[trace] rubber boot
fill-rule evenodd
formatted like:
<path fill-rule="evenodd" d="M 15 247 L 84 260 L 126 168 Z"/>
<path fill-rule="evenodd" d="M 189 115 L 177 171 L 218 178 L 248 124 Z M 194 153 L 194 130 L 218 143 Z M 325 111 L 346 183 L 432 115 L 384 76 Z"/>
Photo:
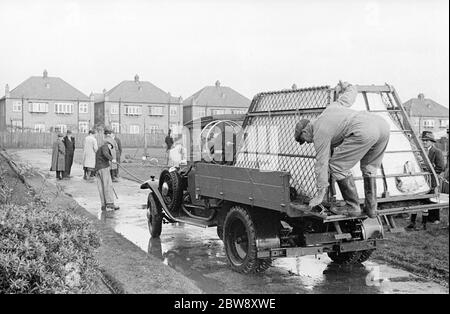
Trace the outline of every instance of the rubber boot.
<path fill-rule="evenodd" d="M 347 215 L 355 217 L 356 216 L 360 216 L 362 212 L 359 204 L 359 200 L 357 191 L 353 177 L 350 175 L 344 179 L 335 181 L 337 182 L 342 195 L 344 200 L 346 204 L 343 213 L 347 214 Z"/>
<path fill-rule="evenodd" d="M 417 214 L 413 213 L 415 214 L 411 214 L 410 224 L 406 227 L 406 229 L 411 230 L 416 230 L 416 222 Z"/>
<path fill-rule="evenodd" d="M 88 179 L 87 175 L 88 171 L 85 167 L 84 172 L 84 174 L 83 179 L 86 180 Z"/>
<path fill-rule="evenodd" d="M 363 177 L 364 183 L 365 201 L 364 206 L 364 210 L 367 215 L 371 218 L 376 218 L 377 216 L 377 199 L 376 188 L 377 190 L 376 183 L 376 177 L 368 177 Z"/>

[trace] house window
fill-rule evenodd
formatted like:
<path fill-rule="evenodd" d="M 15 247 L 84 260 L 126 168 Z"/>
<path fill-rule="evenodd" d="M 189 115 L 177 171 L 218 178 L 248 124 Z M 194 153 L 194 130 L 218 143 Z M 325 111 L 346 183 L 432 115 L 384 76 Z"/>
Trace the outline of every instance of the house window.
<path fill-rule="evenodd" d="M 111 114 L 118 114 L 119 112 L 119 105 L 117 104 L 111 104 Z"/>
<path fill-rule="evenodd" d="M 73 112 L 73 106 L 75 106 L 71 103 L 55 103 L 55 113 L 60 114 L 72 114 Z"/>
<path fill-rule="evenodd" d="M 158 116 L 162 116 L 163 114 L 163 108 L 165 107 L 159 106 L 149 106 L 149 115 Z"/>
<path fill-rule="evenodd" d="M 194 109 L 194 111 L 195 115 L 193 117 L 194 119 L 199 117 L 203 117 L 206 116 L 206 108 L 198 107 Z"/>
<path fill-rule="evenodd" d="M 174 106 L 171 106 L 170 109 L 170 115 L 173 116 L 177 116 L 178 114 L 178 107 Z"/>
<path fill-rule="evenodd" d="M 449 125 L 449 120 L 443 119 L 441 120 L 440 121 L 440 127 L 443 128 L 447 128 Z"/>
<path fill-rule="evenodd" d="M 225 114 L 225 110 L 223 109 L 212 109 L 211 111 L 211 115 L 214 115 Z"/>
<path fill-rule="evenodd" d="M 86 103 L 79 103 L 79 113 L 88 113 L 88 105 L 90 104 Z"/>
<path fill-rule="evenodd" d="M 29 111 L 33 113 L 44 113 L 48 112 L 48 103 L 42 103 L 34 102 L 30 102 L 29 105 Z"/>
<path fill-rule="evenodd" d="M 139 134 L 139 125 L 130 125 L 130 134 Z"/>
<path fill-rule="evenodd" d="M 148 127 L 149 133 L 155 133 L 159 132 L 160 129 L 158 125 L 149 125 L 149 129 Z"/>
<path fill-rule="evenodd" d="M 55 126 L 55 132 L 59 132 L 64 133 L 67 131 L 67 126 L 64 124 L 59 124 Z"/>
<path fill-rule="evenodd" d="M 114 133 L 120 133 L 120 126 L 118 122 L 112 122 L 111 125 L 111 127 Z"/>
<path fill-rule="evenodd" d="M 82 133 L 87 133 L 89 130 L 89 122 L 87 121 L 80 121 L 79 124 L 79 132 Z"/>
<path fill-rule="evenodd" d="M 39 132 L 40 133 L 45 132 L 45 124 L 35 124 L 34 126 L 34 130 L 35 132 Z"/>
<path fill-rule="evenodd" d="M 435 122 L 434 120 L 424 120 L 423 122 L 423 126 L 427 128 L 434 128 Z"/>
<path fill-rule="evenodd" d="M 22 102 L 20 101 L 14 101 L 13 104 L 12 111 L 15 112 L 22 112 Z"/>
<path fill-rule="evenodd" d="M 141 115 L 142 113 L 142 107 L 140 106 L 126 106 L 125 109 L 125 114 L 128 115 Z"/>
<path fill-rule="evenodd" d="M 233 114 L 245 114 L 246 112 L 245 110 L 239 109 L 232 109 L 231 112 Z"/>

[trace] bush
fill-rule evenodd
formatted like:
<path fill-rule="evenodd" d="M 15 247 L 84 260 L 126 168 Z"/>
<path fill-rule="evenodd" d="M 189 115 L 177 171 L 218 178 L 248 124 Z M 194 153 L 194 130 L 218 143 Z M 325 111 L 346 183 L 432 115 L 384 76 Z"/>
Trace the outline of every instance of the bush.
<path fill-rule="evenodd" d="M 93 256 L 93 250 L 101 245 L 99 238 L 86 219 L 78 217 L 62 209 L 49 209 L 39 202 L 34 202 L 27 206 L 19 206 L 7 204 L 0 204 L 0 293 L 80 293 L 87 292 L 91 289 L 97 266 L 96 261 Z"/>

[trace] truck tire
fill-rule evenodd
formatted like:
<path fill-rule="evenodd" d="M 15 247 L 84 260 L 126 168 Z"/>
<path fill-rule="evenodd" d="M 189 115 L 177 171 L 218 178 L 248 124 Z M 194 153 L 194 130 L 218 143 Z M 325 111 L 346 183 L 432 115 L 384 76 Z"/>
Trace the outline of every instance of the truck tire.
<path fill-rule="evenodd" d="M 246 208 L 239 206 L 234 206 L 228 212 L 225 219 L 223 228 L 224 245 L 227 258 L 233 270 L 244 274 L 253 273 L 259 273 L 264 271 L 271 266 L 271 259 L 257 259 L 256 231 L 253 219 L 249 212 Z"/>
<path fill-rule="evenodd" d="M 152 193 L 149 193 L 147 205 L 147 219 L 149 231 L 152 238 L 158 238 L 160 235 L 162 231 L 162 225 L 163 215 L 161 210 L 157 205 L 155 201 Z"/>
<path fill-rule="evenodd" d="M 221 241 L 222 239 L 223 241 L 223 226 L 217 226 L 217 234 Z"/>
<path fill-rule="evenodd" d="M 356 251 L 352 252 L 346 252 L 342 253 L 334 252 L 327 253 L 331 260 L 335 263 L 341 265 L 351 265 L 360 263 L 361 253 L 360 251 Z"/>
<path fill-rule="evenodd" d="M 167 170 L 163 170 L 161 173 L 159 183 L 159 190 L 166 205 L 170 213 L 174 213 L 178 212 L 182 201 L 183 191 L 181 185 L 181 179 L 178 172 L 174 171 L 170 172 Z"/>
<path fill-rule="evenodd" d="M 361 255 L 359 259 L 358 260 L 359 263 L 362 263 L 368 260 L 374 251 L 374 249 L 370 249 L 372 250 L 368 250 L 360 251 Z"/>

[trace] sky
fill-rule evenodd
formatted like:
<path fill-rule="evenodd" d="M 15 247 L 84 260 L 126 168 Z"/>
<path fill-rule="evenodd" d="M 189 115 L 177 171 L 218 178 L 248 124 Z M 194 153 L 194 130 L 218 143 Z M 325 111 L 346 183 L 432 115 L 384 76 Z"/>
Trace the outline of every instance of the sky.
<path fill-rule="evenodd" d="M 341 79 L 356 84 L 391 84 L 396 88 L 403 102 L 421 93 L 447 107 L 449 102 L 449 0 L 308 0 L 172 0 L 131 0 L 126 1 L 110 0 L 34 0 L 0 0 L 0 98 L 4 95 L 5 83 L 12 89 L 31 76 L 40 76 L 45 68 L 51 76 L 60 77 L 86 94 L 111 89 L 123 80 L 133 80 L 136 73 L 144 81 L 149 81 L 176 97 L 181 96 L 185 99 L 205 86 L 212 86 L 218 79 L 223 86 L 229 86 L 250 99 L 260 92 L 290 88 L 294 83 L 299 87 L 334 85 Z"/>

